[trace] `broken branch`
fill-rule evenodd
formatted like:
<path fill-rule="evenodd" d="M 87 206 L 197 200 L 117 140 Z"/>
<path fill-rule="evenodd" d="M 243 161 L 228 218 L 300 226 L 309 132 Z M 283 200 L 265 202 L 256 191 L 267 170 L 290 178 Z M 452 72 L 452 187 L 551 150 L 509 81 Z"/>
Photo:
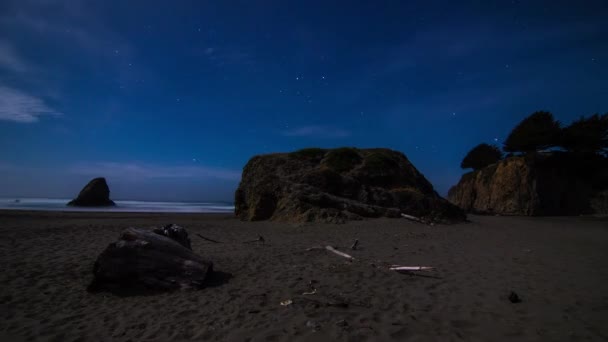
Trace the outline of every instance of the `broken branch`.
<path fill-rule="evenodd" d="M 338 255 L 346 258 L 352 261 L 354 259 L 352 256 L 337 250 L 334 247 L 330 246 L 326 246 L 325 249 Z"/>
<path fill-rule="evenodd" d="M 396 271 L 404 271 L 408 272 L 415 271 L 423 271 L 430 270 L 434 269 L 434 267 L 424 266 L 406 266 L 392 265 L 389 269 L 389 270 Z"/>
<path fill-rule="evenodd" d="M 219 241 L 205 237 L 200 234 L 197 233 L 196 235 L 205 240 L 210 242 L 217 243 L 221 243 L 223 242 Z"/>

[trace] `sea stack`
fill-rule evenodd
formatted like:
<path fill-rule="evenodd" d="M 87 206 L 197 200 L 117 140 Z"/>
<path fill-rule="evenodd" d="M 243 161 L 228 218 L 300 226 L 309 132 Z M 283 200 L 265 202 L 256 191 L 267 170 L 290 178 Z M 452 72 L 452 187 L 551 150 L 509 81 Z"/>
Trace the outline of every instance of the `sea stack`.
<path fill-rule="evenodd" d="M 115 204 L 109 197 L 110 191 L 105 178 L 100 177 L 92 180 L 82 189 L 76 199 L 73 200 L 68 203 L 68 206 L 80 206 L 84 207 L 107 206 L 114 206 Z"/>
<path fill-rule="evenodd" d="M 595 155 L 583 156 L 559 152 L 533 153 L 523 156 L 513 156 L 479 170 L 463 175 L 459 183 L 449 190 L 448 199 L 466 211 L 481 214 L 517 215 L 536 216 L 557 215 L 608 214 L 608 159 Z"/>
<path fill-rule="evenodd" d="M 366 217 L 399 217 L 403 214 L 415 216 L 429 222 L 452 223 L 465 221 L 466 215 L 463 211 L 438 195 L 431 184 L 402 153 L 384 148 L 365 149 L 349 148 L 326 149 L 309 148 L 290 153 L 280 153 L 256 156 L 249 161 L 244 168 L 240 184 L 235 194 L 235 214 L 243 220 L 251 221 L 260 220 L 271 220 L 289 222 L 318 222 L 341 223 Z"/>

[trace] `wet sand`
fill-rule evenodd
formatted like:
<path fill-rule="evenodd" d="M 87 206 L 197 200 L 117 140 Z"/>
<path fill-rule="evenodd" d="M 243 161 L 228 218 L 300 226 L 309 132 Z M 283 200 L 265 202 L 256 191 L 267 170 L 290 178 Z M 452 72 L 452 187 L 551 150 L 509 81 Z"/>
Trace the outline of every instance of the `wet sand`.
<path fill-rule="evenodd" d="M 588 217 L 543 218 L 470 216 L 471 223 L 432 227 L 400 219 L 382 219 L 353 222 L 343 225 L 242 222 L 229 215 L 160 214 L 68 213 L 0 211 L 0 341 L 17 341 L 291 341 L 295 340 L 394 341 L 583 341 L 608 340 L 608 220 Z M 125 297 L 107 293 L 90 293 L 86 291 L 95 257 L 126 228 L 158 226 L 175 222 L 190 232 L 194 251 L 212 260 L 221 280 L 202 290 Z M 434 266 L 437 270 L 414 276 L 386 270 L 389 264 Z M 357 259 L 352 262 L 324 250 L 306 251 L 312 246 L 334 245 Z M 522 303 L 511 303 L 507 298 L 512 290 L 522 298 Z M 265 238 L 266 244 L 240 242 L 257 239 L 259 234 Z M 197 238 L 196 233 L 225 243 L 213 243 Z M 349 249 L 355 239 L 359 239 L 359 248 L 353 252 Z M 291 305 L 280 305 L 289 299 Z"/>

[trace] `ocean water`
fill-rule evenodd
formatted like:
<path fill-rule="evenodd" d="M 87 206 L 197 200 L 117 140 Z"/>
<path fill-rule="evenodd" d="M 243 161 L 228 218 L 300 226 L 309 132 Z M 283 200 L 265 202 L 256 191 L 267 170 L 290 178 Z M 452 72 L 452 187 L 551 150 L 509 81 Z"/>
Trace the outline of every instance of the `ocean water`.
<path fill-rule="evenodd" d="M 71 200 L 69 199 L 26 198 L 21 198 L 17 199 L 13 198 L 0 198 L 0 209 L 21 210 L 65 211 L 85 211 L 108 212 L 155 212 L 178 213 L 230 213 L 234 212 L 234 206 L 227 203 L 201 202 L 166 202 L 144 201 L 115 201 L 116 206 L 112 207 L 73 207 L 65 205 Z"/>

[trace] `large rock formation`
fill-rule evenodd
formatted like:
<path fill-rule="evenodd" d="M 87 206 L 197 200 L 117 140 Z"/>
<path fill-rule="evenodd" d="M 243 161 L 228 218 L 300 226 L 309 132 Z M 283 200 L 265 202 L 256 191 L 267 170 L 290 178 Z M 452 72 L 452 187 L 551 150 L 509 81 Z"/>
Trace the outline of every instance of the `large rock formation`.
<path fill-rule="evenodd" d="M 572 215 L 602 213 L 606 205 L 606 193 L 602 194 L 601 191 L 608 188 L 608 164 L 605 159 L 597 156 L 579 156 L 563 153 L 554 153 L 550 154 L 534 154 L 511 157 L 480 170 L 463 175 L 459 183 L 448 191 L 448 200 L 469 212 L 510 215 Z"/>
<path fill-rule="evenodd" d="M 68 203 L 69 206 L 112 206 L 116 204 L 109 198 L 110 192 L 109 188 L 105 179 L 100 177 L 92 180 L 81 190 L 77 198 L 73 200 Z"/>
<path fill-rule="evenodd" d="M 430 221 L 449 223 L 462 221 L 466 219 L 464 212 L 441 197 L 435 192 L 432 186 L 402 153 L 386 149 L 364 149 L 348 148 L 328 149 L 311 148 L 289 153 L 284 153 L 256 156 L 251 159 L 244 168 L 241 182 L 235 194 L 235 214 L 243 220 L 273 220 L 295 222 L 317 221 L 341 223 L 348 219 L 360 219 L 364 217 L 399 217 L 401 213 L 417 216 Z"/>
<path fill-rule="evenodd" d="M 110 244 L 98 257 L 94 265 L 94 279 L 88 290 L 124 291 L 145 289 L 152 290 L 196 289 L 204 286 L 206 277 L 213 271 L 212 262 L 204 259 L 191 250 L 190 243 L 186 230 L 176 225 L 170 225 L 152 230 L 133 228 L 129 228 L 123 231 L 118 241 Z"/>

